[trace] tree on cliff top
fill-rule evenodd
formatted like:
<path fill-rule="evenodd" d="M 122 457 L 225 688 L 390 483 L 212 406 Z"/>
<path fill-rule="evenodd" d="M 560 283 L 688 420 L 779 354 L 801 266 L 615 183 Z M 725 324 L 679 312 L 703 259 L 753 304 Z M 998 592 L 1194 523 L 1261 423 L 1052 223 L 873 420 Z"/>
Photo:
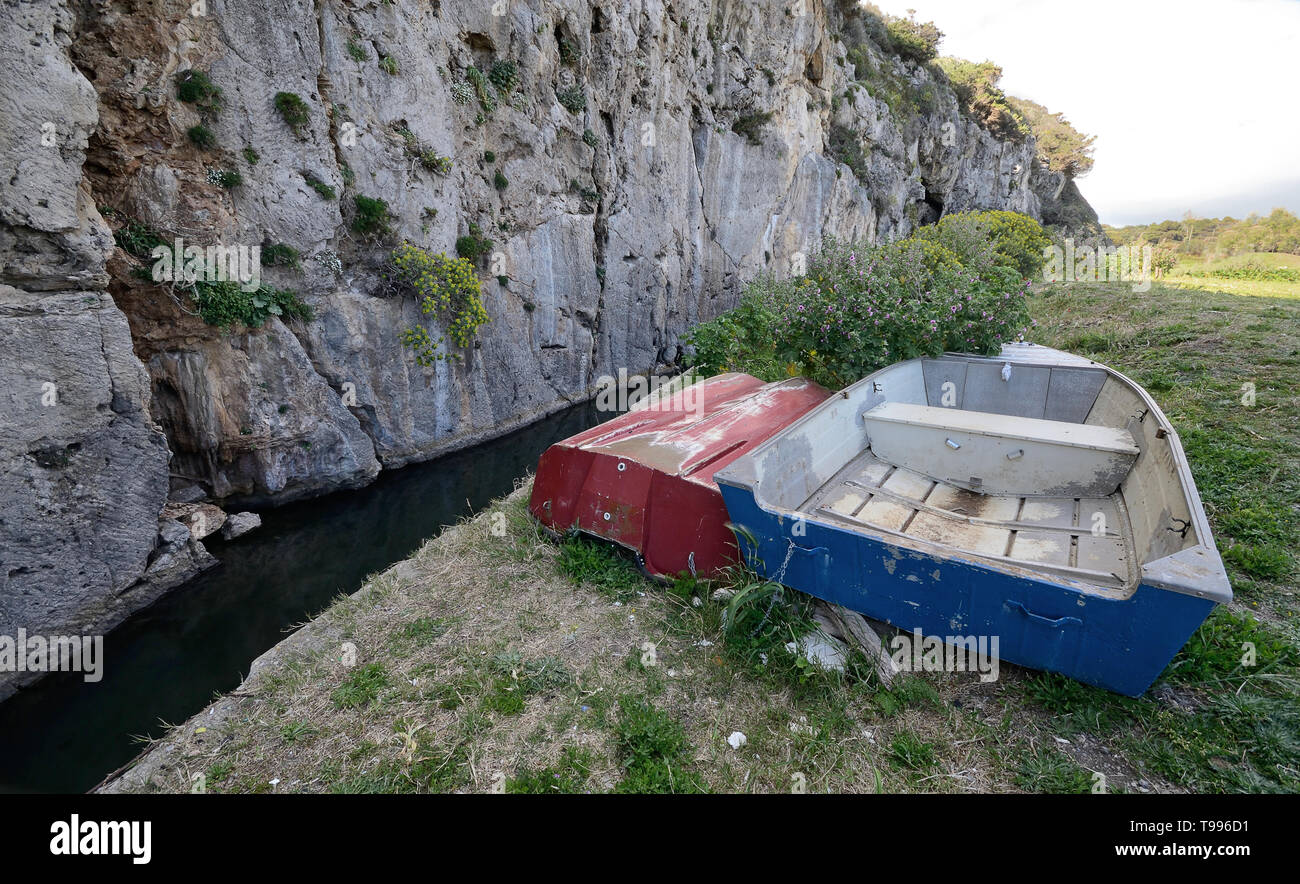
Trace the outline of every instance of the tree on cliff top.
<path fill-rule="evenodd" d="M 1011 105 L 1026 121 L 1037 142 L 1040 158 L 1053 171 L 1062 172 L 1071 177 L 1083 176 L 1093 168 L 1094 161 L 1093 156 L 1095 136 L 1085 135 L 1079 131 L 1060 113 L 1051 113 L 1045 107 L 1029 100 L 1008 96 Z"/>
<path fill-rule="evenodd" d="M 880 48 L 894 53 L 908 60 L 923 64 L 933 61 L 938 56 L 938 46 L 944 35 L 933 22 L 918 22 L 912 13 L 906 18 L 887 15 L 873 4 L 851 0 L 839 0 L 839 11 L 845 32 L 847 45 L 855 45 L 869 39 Z"/>
<path fill-rule="evenodd" d="M 1040 160 L 1052 170 L 1075 178 L 1085 174 L 1093 167 L 1093 145 L 1096 137 L 1082 134 L 1060 113 L 1052 113 L 1037 103 L 1005 94 L 999 85 L 1003 70 L 992 61 L 977 63 L 957 58 L 944 57 L 937 60 L 936 65 L 947 77 L 964 112 L 999 138 L 1019 141 L 1031 133 L 1036 139 Z"/>
<path fill-rule="evenodd" d="M 937 65 L 947 77 L 964 112 L 1000 139 L 1023 141 L 1030 133 L 1030 126 L 1022 114 L 1011 104 L 1011 100 L 998 86 L 1003 72 L 999 66 L 990 61 L 977 63 L 953 57 L 937 59 Z"/>

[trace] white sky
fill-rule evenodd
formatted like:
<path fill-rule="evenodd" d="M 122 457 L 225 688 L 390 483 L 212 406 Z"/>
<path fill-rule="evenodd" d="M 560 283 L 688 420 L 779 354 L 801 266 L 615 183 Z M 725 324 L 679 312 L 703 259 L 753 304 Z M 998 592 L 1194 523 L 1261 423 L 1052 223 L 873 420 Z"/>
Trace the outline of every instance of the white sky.
<path fill-rule="evenodd" d="M 1077 183 L 1106 224 L 1128 224 L 1180 218 L 1188 209 L 1201 216 L 1244 215 L 1281 206 L 1300 213 L 1300 0 L 995 0 L 875 0 L 883 12 L 903 16 L 910 7 L 920 20 L 933 20 L 945 34 L 940 53 L 979 61 L 990 59 L 1004 68 L 1003 89 L 1061 112 L 1082 132 L 1097 135 L 1094 170 Z"/>

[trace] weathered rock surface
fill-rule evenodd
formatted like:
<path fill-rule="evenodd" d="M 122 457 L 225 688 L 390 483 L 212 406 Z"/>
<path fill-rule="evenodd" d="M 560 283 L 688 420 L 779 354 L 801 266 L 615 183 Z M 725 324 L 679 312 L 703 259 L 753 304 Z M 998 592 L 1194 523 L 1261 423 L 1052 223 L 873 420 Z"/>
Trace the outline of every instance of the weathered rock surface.
<path fill-rule="evenodd" d="M 217 506 L 206 503 L 187 503 L 169 502 L 163 507 L 162 518 L 180 523 L 187 526 L 194 540 L 201 540 L 221 530 L 227 521 L 227 514 Z"/>
<path fill-rule="evenodd" d="M 97 119 L 95 91 L 69 61 L 74 18 L 61 4 L 7 3 L 0 10 L 0 67 L 6 71 L 5 95 L 0 107 L 0 347 L 0 634 L 13 636 L 20 627 L 34 634 L 100 633 L 209 562 L 203 547 L 160 534 L 160 513 L 167 496 L 169 454 L 164 434 L 149 416 L 149 376 L 135 354 L 127 318 L 106 292 L 105 262 L 114 242 L 94 204 L 83 172 L 84 152 Z M 0 672 L 0 699 L 33 677 Z"/>
<path fill-rule="evenodd" d="M 262 521 L 260 516 L 253 512 L 241 512 L 230 514 L 222 527 L 222 538 L 227 539 L 233 539 L 241 536 L 261 526 Z"/>
<path fill-rule="evenodd" d="M 188 1 L 0 0 L 0 56 L 7 88 L 0 106 L 1 379 L 10 402 L 3 435 L 0 624 L 50 629 L 132 606 L 132 587 L 159 587 L 205 556 L 158 519 L 169 491 L 194 504 L 196 487 L 220 503 L 271 504 L 370 482 L 378 472 L 495 436 L 586 397 L 602 375 L 650 371 L 679 358 L 688 326 L 734 305 L 743 282 L 762 271 L 784 273 L 823 238 L 894 238 L 951 210 L 1005 208 L 1065 219 L 1088 214 L 1072 183 L 1037 166 L 1035 144 L 1003 142 L 961 115 L 951 89 L 927 70 L 868 43 L 850 63 L 836 14 L 817 1 L 787 6 L 735 0 L 432 2 L 428 0 L 209 0 L 202 15 Z M 220 330 L 201 321 L 187 295 L 140 279 L 138 262 L 116 247 L 103 214 L 117 227 L 134 220 L 194 245 L 292 245 L 302 267 L 264 267 L 266 283 L 294 290 L 315 309 L 315 318 Z M 483 266 L 484 303 L 492 319 L 462 358 L 419 367 L 401 341 L 418 324 L 442 333 L 411 298 L 386 293 L 379 274 L 396 241 L 448 252 L 473 223 L 495 242 Z M 367 238 L 351 231 L 355 196 L 383 198 L 392 210 L 391 237 Z M 223 92 L 217 114 L 177 101 L 176 74 L 203 70 Z M 482 103 L 466 78 L 503 60 L 516 65 L 517 85 Z M 279 92 L 300 95 L 309 120 L 295 133 L 274 105 Z M 418 162 L 419 149 L 452 158 L 444 175 Z M 200 150 L 186 132 L 202 121 L 216 145 Z M 244 183 L 227 191 L 209 174 L 238 169 Z M 45 381 L 59 385 L 59 408 L 40 405 Z M 857 146 L 853 171 L 833 136 Z M 310 177 L 334 189 L 323 197 Z"/>
<path fill-rule="evenodd" d="M 693 323 L 732 305 L 743 282 L 762 270 L 782 271 L 825 236 L 888 239 L 948 211 L 1001 207 L 1041 215 L 1040 193 L 1060 191 L 1063 178 L 1035 167 L 1035 144 L 1003 142 L 961 115 L 952 90 L 929 71 L 870 44 L 849 64 L 835 15 L 814 2 L 802 13 L 748 2 L 594 4 L 586 0 L 466 4 L 355 2 L 211 3 L 209 16 L 178 16 L 161 28 L 139 29 L 147 3 L 139 0 L 83 17 L 74 55 L 95 84 L 103 119 L 87 172 L 93 187 L 122 215 L 205 244 L 289 244 L 303 253 L 302 270 L 267 269 L 271 282 L 298 290 L 314 304 L 318 318 L 246 334 L 217 334 L 131 276 L 116 262 L 114 295 L 131 317 L 138 349 L 154 377 L 154 415 L 169 432 L 175 477 L 200 483 L 215 497 L 265 503 L 368 482 L 379 465 L 396 467 L 503 432 L 583 397 L 605 373 L 647 371 L 678 354 L 681 335 Z M 402 332 L 425 321 L 411 298 L 379 296 L 379 265 L 398 238 L 447 253 L 472 222 L 495 241 L 482 284 L 491 321 L 461 362 L 418 367 L 402 344 Z M 518 84 L 489 110 L 474 96 L 457 102 L 471 68 L 487 73 L 498 60 L 515 64 Z M 349 228 L 354 195 L 384 198 L 392 209 L 394 235 L 384 242 L 358 237 Z M 175 100 L 175 74 L 202 69 L 224 92 L 216 116 Z M 860 178 L 828 151 L 833 126 L 852 132 L 868 160 Z M 309 121 L 295 134 L 274 105 L 281 91 L 299 95 L 309 110 Z M 206 181 L 209 170 L 236 167 L 245 183 L 229 192 Z M 217 148 L 196 150 L 184 131 L 201 120 L 215 133 Z M 418 148 L 453 159 L 447 176 L 421 166 Z M 557 96 L 578 89 L 586 105 L 571 113 Z M 339 199 L 321 199 L 308 177 L 333 187 Z M 499 170 L 509 186 L 493 187 Z"/>
<path fill-rule="evenodd" d="M 148 415 L 148 376 L 133 352 L 126 319 L 103 292 L 31 293 L 0 284 L 0 395 L 6 420 L 0 452 L 0 634 L 13 636 L 20 627 L 34 634 L 98 634 L 213 562 L 198 542 L 175 543 L 160 531 L 159 515 L 166 500 L 168 451 L 164 435 Z M 8 695 L 19 682 L 12 673 L 0 673 L 0 699 Z"/>

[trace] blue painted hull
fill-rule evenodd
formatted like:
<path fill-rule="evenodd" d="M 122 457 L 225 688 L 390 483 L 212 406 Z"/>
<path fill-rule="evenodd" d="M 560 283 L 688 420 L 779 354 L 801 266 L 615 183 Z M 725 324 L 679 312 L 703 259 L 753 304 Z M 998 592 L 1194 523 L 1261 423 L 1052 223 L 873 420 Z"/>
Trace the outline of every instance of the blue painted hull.
<path fill-rule="evenodd" d="M 721 492 L 747 562 L 760 575 L 907 631 L 919 630 L 927 636 L 997 636 L 1000 660 L 1052 672 L 1132 697 L 1143 694 L 1214 608 L 1212 600 L 1142 584 L 1127 599 L 1109 599 L 1042 578 L 1006 572 L 974 560 L 923 553 L 810 519 L 797 527 L 802 536 L 791 536 L 796 524 L 758 506 L 752 491 L 720 482 Z"/>

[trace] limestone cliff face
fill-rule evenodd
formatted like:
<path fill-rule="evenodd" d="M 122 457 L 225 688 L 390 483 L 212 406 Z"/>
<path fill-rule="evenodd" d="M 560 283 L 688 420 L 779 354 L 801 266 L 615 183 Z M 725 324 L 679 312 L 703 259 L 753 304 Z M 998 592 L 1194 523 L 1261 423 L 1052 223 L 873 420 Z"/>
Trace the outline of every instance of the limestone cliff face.
<path fill-rule="evenodd" d="M 1036 166 L 1034 144 L 1002 142 L 961 115 L 951 89 L 926 70 L 868 43 L 849 60 L 835 13 L 818 0 L 789 5 L 733 0 L 484 0 L 464 3 L 433 0 L 185 0 L 2 0 L 7 96 L 0 106 L 5 187 L 0 198 L 1 303 L 8 316 L 0 334 L 21 335 L 22 358 L 5 347 L 0 367 L 26 415 L 5 432 L 5 496 L 34 514 L 0 524 L 8 582 L 0 592 L 1 629 L 29 615 L 11 601 L 61 585 L 91 601 L 139 581 L 164 546 L 157 515 L 169 490 L 231 501 L 278 502 L 366 483 L 379 472 L 494 436 L 585 397 L 601 375 L 648 371 L 679 359 L 685 329 L 734 305 L 743 282 L 763 270 L 782 272 L 823 237 L 888 239 L 954 210 L 1006 207 L 1041 218 L 1045 197 L 1055 205 L 1068 182 Z M 264 281 L 298 291 L 317 318 L 223 332 L 202 322 L 184 296 L 140 279 L 110 233 L 127 218 L 197 245 L 289 244 L 301 253 L 301 268 L 266 267 Z M 402 332 L 424 321 L 414 300 L 385 294 L 379 271 L 393 243 L 403 240 L 448 253 L 473 224 L 494 242 L 482 279 L 489 322 L 462 361 L 421 368 L 401 343 Z M 385 199 L 392 211 L 392 237 L 383 243 L 351 232 L 356 195 Z M 216 115 L 177 100 L 176 74 L 200 69 L 223 91 Z M 99 379 L 64 399 L 62 424 L 29 399 L 44 378 L 90 377 Z M 466 77 L 504 60 L 514 63 L 518 82 L 481 100 Z M 94 531 L 115 532 L 111 578 L 83 573 Z M 38 452 L 80 443 L 56 491 Z M 309 116 L 295 133 L 274 104 L 281 91 L 299 95 Z M 30 536 L 48 535 L 50 568 L 33 566 Z M 208 180 L 219 169 L 238 169 L 244 181 L 229 191 Z M 420 149 L 453 160 L 445 175 L 418 162 Z M 216 142 L 202 150 L 185 133 L 202 121 Z M 41 147 L 42 124 L 53 122 L 53 147 Z M 134 501 L 93 513 L 89 501 Z M 42 626 L 78 622 L 51 610 Z M 119 446 L 82 468 L 92 449 Z"/>
<path fill-rule="evenodd" d="M 70 62 L 75 16 L 59 3 L 6 3 L 0 6 L 0 66 L 7 74 L 0 109 L 0 361 L 0 634 L 14 638 L 20 627 L 37 634 L 64 631 L 76 634 L 108 628 L 212 559 L 184 526 L 160 515 L 168 493 L 168 441 L 149 413 L 149 376 L 134 352 L 128 320 L 107 292 L 106 261 L 113 248 L 112 234 L 97 211 L 83 169 L 86 147 L 98 121 L 96 92 Z M 35 674 L 0 673 L 0 700 Z"/>

